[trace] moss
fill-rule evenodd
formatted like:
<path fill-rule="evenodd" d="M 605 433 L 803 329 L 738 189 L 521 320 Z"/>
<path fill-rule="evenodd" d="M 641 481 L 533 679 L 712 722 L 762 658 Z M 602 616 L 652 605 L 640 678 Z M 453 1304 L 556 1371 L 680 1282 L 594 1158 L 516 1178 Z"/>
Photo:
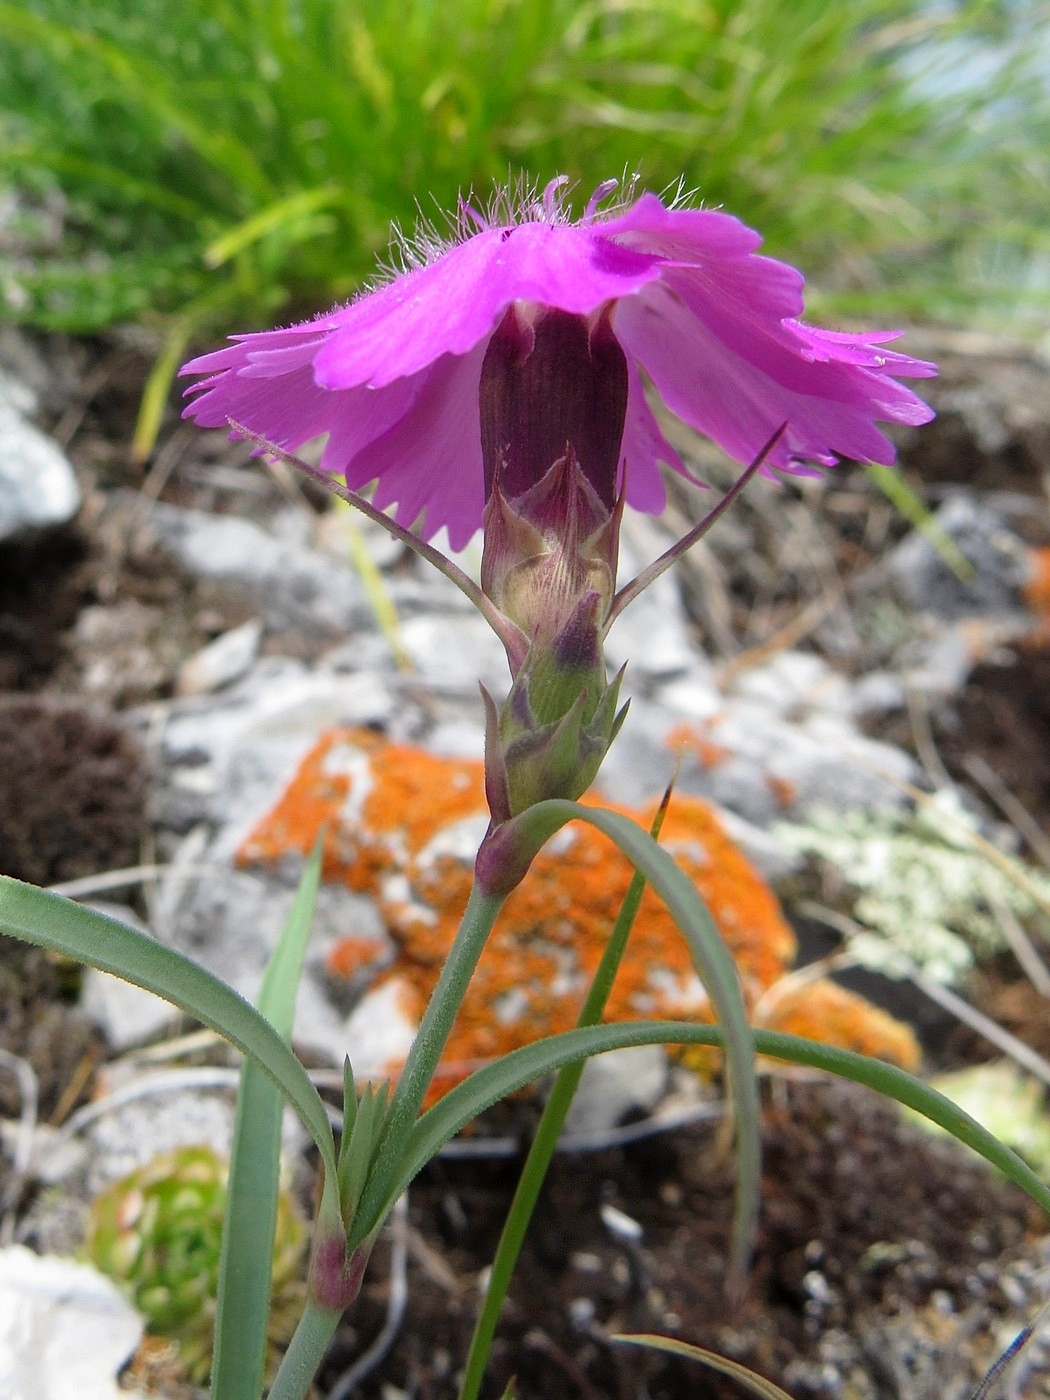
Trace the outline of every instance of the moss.
<path fill-rule="evenodd" d="M 271 813 L 253 831 L 239 853 L 242 863 L 276 864 L 289 850 L 306 855 L 322 823 L 327 823 L 324 875 L 376 898 L 400 953 L 393 966 L 378 975 L 374 987 L 396 979 L 410 1020 L 420 1017 L 465 908 L 472 879 L 473 849 L 448 838 L 456 823 L 471 817 L 483 828 L 486 813 L 481 762 L 441 758 L 417 749 L 386 743 L 370 732 L 342 729 L 322 736 Z M 537 1038 L 573 1027 L 633 872 L 627 860 L 594 829 L 573 823 L 538 856 L 526 880 L 512 893 L 484 952 L 443 1057 L 439 1093 L 481 1063 Z M 795 939 L 771 890 L 726 835 L 712 807 L 694 797 L 674 798 L 660 840 L 698 887 L 737 963 L 747 1004 L 754 1006 L 788 970 L 795 956 Z M 692 968 L 686 943 L 659 897 L 647 890 L 606 1012 L 610 1021 L 655 1018 L 710 1019 L 708 999 Z M 834 1042 L 855 1047 L 862 1041 L 892 1058 L 902 1059 L 903 1029 L 859 1000 L 835 1002 Z M 353 975 L 360 969 L 360 940 L 352 939 L 329 955 L 329 972 Z M 648 826 L 653 813 L 605 804 Z"/>

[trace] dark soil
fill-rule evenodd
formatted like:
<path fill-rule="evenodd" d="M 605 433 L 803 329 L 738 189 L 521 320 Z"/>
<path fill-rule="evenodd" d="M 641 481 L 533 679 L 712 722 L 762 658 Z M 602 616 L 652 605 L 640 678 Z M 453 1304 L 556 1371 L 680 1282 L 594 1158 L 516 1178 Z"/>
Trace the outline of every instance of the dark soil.
<path fill-rule="evenodd" d="M 973 758 L 983 759 L 1009 790 L 1047 831 L 1050 825 L 1050 646 L 1033 644 L 1016 646 L 1005 658 L 978 665 L 951 711 L 938 720 L 938 749 L 953 776 L 965 785 L 969 780 Z"/>
<path fill-rule="evenodd" d="M 742 1391 L 697 1364 L 613 1345 L 610 1333 L 649 1331 L 679 1336 L 734 1357 L 788 1386 L 796 1400 L 827 1400 L 843 1394 L 895 1397 L 893 1368 L 907 1364 L 880 1341 L 879 1328 L 936 1306 L 950 1322 L 938 1372 L 945 1389 L 908 1392 L 932 1400 L 964 1393 L 990 1359 L 987 1338 L 975 1357 L 963 1341 L 964 1325 L 981 1330 L 1007 1305 L 1000 1284 L 1001 1264 L 1040 1223 L 1028 1199 L 956 1146 L 917 1131 L 872 1093 L 845 1086 L 777 1080 L 771 1087 L 765 1117 L 763 1211 L 754 1263 L 743 1304 L 735 1311 L 726 1295 L 728 1233 L 732 1206 L 732 1164 L 720 1148 L 717 1130 L 698 1126 L 612 1152 L 558 1159 L 545 1186 L 490 1363 L 487 1396 L 498 1397 L 513 1374 L 519 1400 L 578 1395 L 587 1400 L 728 1400 Z M 382 1400 L 386 1383 L 422 1400 L 442 1400 L 453 1393 L 453 1372 L 465 1357 L 476 1307 L 478 1272 L 490 1261 L 517 1176 L 517 1163 L 434 1163 L 412 1190 L 408 1310 L 394 1352 L 355 1395 Z M 377 1253 L 360 1301 L 333 1352 L 330 1381 L 382 1327 L 388 1294 L 386 1253 Z M 602 1223 L 601 1207 L 611 1205 L 636 1220 L 642 1231 L 637 1247 L 619 1243 Z M 852 1339 L 837 1379 L 826 1348 L 829 1335 Z M 844 1381 L 859 1368 L 871 1388 L 841 1390 Z"/>
<path fill-rule="evenodd" d="M 42 1122 L 56 1121 L 66 1116 L 81 1101 L 105 1050 L 105 1040 L 75 1005 L 79 991 L 80 969 L 13 939 L 0 935 L 0 1047 L 30 1063 L 36 1077 L 39 1098 L 37 1115 Z M 0 1116 L 17 1120 L 21 1110 L 16 1081 L 9 1073 L 0 1073 Z M 4 1194 L 8 1162 L 6 1157 L 0 1158 L 0 1199 Z"/>

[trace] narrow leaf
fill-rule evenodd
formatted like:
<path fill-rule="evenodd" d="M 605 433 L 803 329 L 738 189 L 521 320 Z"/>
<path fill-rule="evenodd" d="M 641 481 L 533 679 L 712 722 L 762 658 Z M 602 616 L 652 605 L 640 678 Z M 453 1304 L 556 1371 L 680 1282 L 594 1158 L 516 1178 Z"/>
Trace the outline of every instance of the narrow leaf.
<path fill-rule="evenodd" d="M 217 1032 L 258 1065 L 295 1108 L 314 1141 L 333 1180 L 336 1174 L 335 1148 L 324 1105 L 301 1064 L 270 1023 L 239 994 L 190 959 L 126 925 L 60 897 L 8 877 L 0 876 L 0 932 L 110 973 L 153 992 Z"/>
<path fill-rule="evenodd" d="M 274 1242 L 280 1186 L 280 1145 L 283 1098 L 275 1085 L 252 1060 L 243 1061 L 237 1103 L 219 1271 L 211 1389 L 213 1400 L 257 1400 L 262 1391 L 266 1358 Z M 265 973 L 257 1007 L 286 1041 L 291 1037 L 296 996 L 306 950 L 320 876 L 323 837 L 319 836 L 302 876 L 296 895 Z"/>
<path fill-rule="evenodd" d="M 758 1213 L 760 1172 L 759 1108 L 751 1039 L 736 967 L 720 932 L 692 882 L 643 828 L 619 813 L 562 801 L 550 801 L 537 804 L 516 819 L 527 843 L 537 848 L 570 819 L 582 820 L 608 835 L 663 899 L 688 944 L 695 967 L 707 991 L 724 1031 L 729 1090 L 734 1109 L 738 1148 L 737 1184 L 731 1261 L 736 1282 L 744 1271 Z"/>
<path fill-rule="evenodd" d="M 790 1395 L 772 1382 L 740 1363 L 704 1348 L 673 1338 L 652 1334 L 614 1334 L 609 1339 L 614 1342 L 650 1348 L 700 1362 L 719 1372 L 736 1380 L 762 1400 L 793 1400 Z"/>
<path fill-rule="evenodd" d="M 203 254 L 205 264 L 211 268 L 219 267 L 256 241 L 277 229 L 339 200 L 343 192 L 336 185 L 326 185 L 301 191 L 268 205 L 234 227 L 208 245 Z"/>
<path fill-rule="evenodd" d="M 443 1145 L 493 1103 L 581 1058 L 629 1046 L 653 1044 L 692 1044 L 724 1048 L 725 1038 L 722 1027 L 670 1021 L 608 1024 L 572 1030 L 525 1046 L 480 1069 L 454 1088 L 420 1118 L 408 1141 L 398 1176 L 389 1196 L 389 1205 Z M 915 1077 L 884 1062 L 804 1038 L 766 1030 L 752 1030 L 754 1053 L 821 1070 L 866 1086 L 924 1115 L 991 1163 L 1050 1215 L 1050 1188 L 1014 1153 L 950 1100 Z"/>

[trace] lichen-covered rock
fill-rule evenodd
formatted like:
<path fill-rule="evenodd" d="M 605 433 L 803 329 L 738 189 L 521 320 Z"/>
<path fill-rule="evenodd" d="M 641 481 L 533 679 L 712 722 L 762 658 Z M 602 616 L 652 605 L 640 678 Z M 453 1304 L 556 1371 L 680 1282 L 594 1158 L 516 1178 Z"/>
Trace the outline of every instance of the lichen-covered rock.
<path fill-rule="evenodd" d="M 410 1028 L 419 1019 L 466 906 L 477 844 L 487 825 L 480 761 L 445 758 L 359 730 L 334 728 L 321 737 L 274 808 L 251 833 L 238 852 L 242 865 L 276 866 L 290 852 L 307 853 L 322 825 L 326 826 L 324 876 L 375 898 L 399 950 L 393 964 L 379 975 L 352 1019 L 349 1054 L 360 1077 L 396 1072 Z M 632 875 L 627 860 L 590 826 L 570 825 L 554 838 L 535 861 L 526 880 L 511 895 L 483 954 L 445 1052 L 435 1097 L 482 1063 L 538 1038 L 572 1028 Z M 727 836 L 714 809 L 698 798 L 674 797 L 660 839 L 695 883 L 737 961 L 746 1001 L 754 1007 L 792 965 L 795 940 L 770 889 Z M 658 896 L 647 890 L 607 1008 L 608 1020 L 674 1018 L 710 1020 L 710 1001 L 693 968 L 685 941 Z M 862 1044 L 901 1063 L 914 1064 L 918 1053 L 909 1032 L 845 993 L 835 1025 L 836 1043 Z M 344 958 L 337 944 L 329 959 L 334 977 L 354 974 L 354 949 Z M 377 1018 L 389 1029 L 395 1018 L 403 1028 L 398 1037 L 368 1038 L 362 1029 Z M 654 810 L 618 808 L 648 827 Z"/>

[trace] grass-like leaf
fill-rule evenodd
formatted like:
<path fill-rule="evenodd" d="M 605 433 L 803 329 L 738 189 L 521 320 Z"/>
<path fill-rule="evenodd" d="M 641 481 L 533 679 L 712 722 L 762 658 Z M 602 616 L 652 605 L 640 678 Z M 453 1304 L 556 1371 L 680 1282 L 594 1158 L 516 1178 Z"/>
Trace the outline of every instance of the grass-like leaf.
<path fill-rule="evenodd" d="M 741 1363 L 699 1346 L 674 1338 L 652 1334 L 617 1334 L 611 1336 L 610 1341 L 653 1349 L 700 1362 L 717 1371 L 736 1380 L 745 1388 L 762 1400 L 792 1400 L 789 1394 L 772 1382 L 756 1373 Z"/>
<path fill-rule="evenodd" d="M 273 1025 L 232 989 L 196 963 L 125 924 L 43 890 L 8 877 L 0 876 L 0 932 L 110 973 L 153 992 L 217 1032 L 258 1065 L 296 1110 L 317 1146 L 331 1180 L 336 1178 L 335 1146 L 324 1105 L 304 1069 Z"/>
<path fill-rule="evenodd" d="M 590 0 L 468 0 L 450 7 L 419 0 L 369 6 L 300 0 L 5 0 L 0 5 L 0 170 L 20 193 L 17 239 L 0 284 L 12 290 L 3 316 L 66 329 L 93 329 L 148 308 L 177 313 L 220 279 L 235 292 L 235 319 L 254 329 L 284 305 L 313 310 L 345 295 L 370 272 L 390 222 L 453 206 L 458 190 L 485 188 L 525 162 L 539 180 L 566 170 L 588 191 L 609 175 L 639 167 L 655 190 L 683 178 L 709 206 L 734 210 L 765 231 L 771 250 L 806 265 L 846 312 L 879 301 L 899 315 L 1000 317 L 1006 304 L 1031 315 L 1042 292 L 1030 261 L 1046 255 L 1044 210 L 1050 104 L 1038 64 L 1047 0 L 1020 0 L 1006 9 L 976 0 L 936 8 L 918 0 L 796 0 L 788 16 L 779 0 Z M 45 215 L 37 237 L 30 228 L 38 200 Z M 50 211 L 60 206 L 58 238 Z"/>
<path fill-rule="evenodd" d="M 220 1260 L 211 1385 L 212 1400 L 260 1400 L 266 1360 L 274 1240 L 280 1187 L 280 1147 L 283 1098 L 273 1081 L 251 1060 L 244 1060 L 239 1087 Z M 258 1009 L 285 1041 L 290 1040 L 296 997 L 311 926 L 321 868 L 322 846 L 319 838 L 304 870 L 293 904 L 266 970 L 258 1000 Z"/>
<path fill-rule="evenodd" d="M 582 820 L 610 837 L 663 900 L 687 944 L 696 969 L 724 1031 L 729 1094 L 733 1106 L 737 1140 L 736 1202 L 732 1241 L 732 1284 L 737 1287 L 745 1269 L 757 1218 L 759 1199 L 760 1158 L 759 1105 L 750 1034 L 736 966 L 719 930 L 693 884 L 667 852 L 638 824 L 618 813 L 565 801 L 548 801 L 536 805 L 516 819 L 535 841 L 536 849 L 570 819 Z"/>
<path fill-rule="evenodd" d="M 495 1333 L 516 1263 L 551 1161 L 586 1064 L 582 1060 L 559 1071 L 546 1102 L 502 1228 L 460 1382 L 459 1400 L 473 1400 L 478 1395 Z M 598 1025 L 602 1018 L 647 884 L 643 875 L 635 871 L 580 1012 L 578 1026 Z M 669 786 L 649 828 L 649 836 L 657 841 L 672 794 Z"/>
<path fill-rule="evenodd" d="M 474 1072 L 422 1116 L 408 1141 L 402 1165 L 390 1199 L 394 1199 L 442 1146 L 493 1103 L 581 1058 L 629 1046 L 653 1044 L 683 1044 L 725 1047 L 723 1029 L 686 1022 L 640 1022 L 611 1024 L 578 1029 L 542 1039 Z M 817 1069 L 862 1084 L 922 1114 L 986 1159 L 1050 1215 L 1050 1188 L 1012 1151 L 946 1097 L 912 1075 L 883 1062 L 800 1037 L 764 1030 L 751 1030 L 754 1053 Z"/>

